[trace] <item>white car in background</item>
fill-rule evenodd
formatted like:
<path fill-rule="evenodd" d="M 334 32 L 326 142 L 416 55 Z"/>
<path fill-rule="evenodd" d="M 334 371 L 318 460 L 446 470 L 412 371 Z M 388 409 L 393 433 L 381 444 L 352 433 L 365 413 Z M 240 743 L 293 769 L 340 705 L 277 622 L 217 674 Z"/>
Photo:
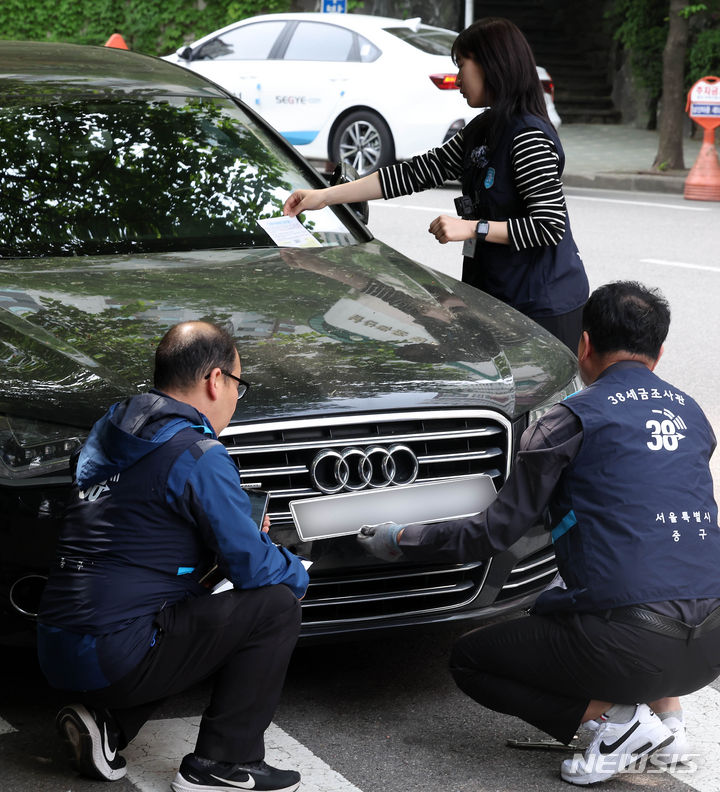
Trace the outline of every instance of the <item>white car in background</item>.
<path fill-rule="evenodd" d="M 419 18 L 404 20 L 358 14 L 322 13 L 285 13 L 251 17 L 218 30 L 164 58 L 208 77 L 255 109 L 308 159 L 349 163 L 362 175 L 398 160 L 403 160 L 443 143 L 467 123 L 473 114 L 455 85 L 457 70 L 449 54 L 456 32 L 423 24 Z M 551 120 L 557 126 L 561 123 L 553 104 L 553 85 L 545 69 L 538 68 Z"/>

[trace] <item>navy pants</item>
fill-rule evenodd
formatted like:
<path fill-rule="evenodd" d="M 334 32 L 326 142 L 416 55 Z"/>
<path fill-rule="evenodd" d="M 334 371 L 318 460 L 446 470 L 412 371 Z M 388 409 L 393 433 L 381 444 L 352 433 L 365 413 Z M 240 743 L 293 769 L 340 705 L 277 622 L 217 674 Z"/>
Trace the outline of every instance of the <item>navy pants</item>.
<path fill-rule="evenodd" d="M 688 694 L 713 681 L 720 673 L 720 628 L 689 640 L 660 635 L 640 627 L 613 622 L 593 614 L 574 614 L 558 616 L 529 615 L 470 632 L 456 642 L 451 655 L 451 671 L 460 689 L 488 709 L 519 717 L 564 743 L 571 742 L 591 699 L 624 704 L 645 703 L 665 697 Z"/>
<path fill-rule="evenodd" d="M 120 748 L 124 747 L 137 733 L 163 698 L 179 693 L 205 678 L 212 678 L 212 691 L 210 701 L 202 716 L 195 752 L 199 756 L 213 760 L 239 763 L 261 760 L 264 756 L 264 732 L 271 721 L 279 700 L 290 658 L 298 637 L 300 625 L 300 605 L 292 591 L 284 584 L 244 591 L 234 590 L 185 600 L 160 612 L 156 620 L 158 631 L 155 644 L 136 668 L 122 679 L 106 688 L 83 694 L 84 704 L 109 709 L 121 731 Z"/>
<path fill-rule="evenodd" d="M 583 306 L 568 313 L 560 315 L 544 317 L 532 317 L 535 322 L 539 324 L 561 341 L 575 354 L 577 354 L 578 346 L 582 332 L 582 316 Z"/>

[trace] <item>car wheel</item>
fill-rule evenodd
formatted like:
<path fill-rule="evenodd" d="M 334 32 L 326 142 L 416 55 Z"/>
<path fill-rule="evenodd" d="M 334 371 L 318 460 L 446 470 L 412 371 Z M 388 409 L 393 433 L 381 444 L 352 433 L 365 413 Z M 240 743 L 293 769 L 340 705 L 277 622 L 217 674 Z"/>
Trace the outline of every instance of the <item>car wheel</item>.
<path fill-rule="evenodd" d="M 344 162 L 354 167 L 361 177 L 394 162 L 394 148 L 390 131 L 386 123 L 376 114 L 366 111 L 356 111 L 344 118 L 337 128 L 333 136 L 331 150 L 332 159 L 339 163 Z"/>

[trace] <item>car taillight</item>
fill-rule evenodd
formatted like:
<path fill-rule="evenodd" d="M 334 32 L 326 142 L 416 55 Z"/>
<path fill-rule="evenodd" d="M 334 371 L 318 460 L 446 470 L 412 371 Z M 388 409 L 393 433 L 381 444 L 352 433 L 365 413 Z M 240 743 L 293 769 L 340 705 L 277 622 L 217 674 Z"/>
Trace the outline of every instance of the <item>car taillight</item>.
<path fill-rule="evenodd" d="M 457 73 L 449 74 L 445 74 L 433 74 L 429 76 L 431 80 L 440 90 L 456 89 L 459 87 L 456 85 Z"/>
<path fill-rule="evenodd" d="M 547 80 L 541 80 L 541 82 L 544 92 L 549 94 L 554 102 L 554 83 L 549 79 Z"/>

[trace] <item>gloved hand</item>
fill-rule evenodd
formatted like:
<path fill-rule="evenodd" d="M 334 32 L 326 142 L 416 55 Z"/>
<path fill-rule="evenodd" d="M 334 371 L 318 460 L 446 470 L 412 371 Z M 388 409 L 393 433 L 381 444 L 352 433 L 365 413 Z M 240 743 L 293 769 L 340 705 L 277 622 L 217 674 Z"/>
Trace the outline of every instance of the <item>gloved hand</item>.
<path fill-rule="evenodd" d="M 385 561 L 393 561 L 402 557 L 402 551 L 397 544 L 397 535 L 405 527 L 392 522 L 386 522 L 374 525 L 363 525 L 357 537 L 359 543 L 371 554 Z"/>

